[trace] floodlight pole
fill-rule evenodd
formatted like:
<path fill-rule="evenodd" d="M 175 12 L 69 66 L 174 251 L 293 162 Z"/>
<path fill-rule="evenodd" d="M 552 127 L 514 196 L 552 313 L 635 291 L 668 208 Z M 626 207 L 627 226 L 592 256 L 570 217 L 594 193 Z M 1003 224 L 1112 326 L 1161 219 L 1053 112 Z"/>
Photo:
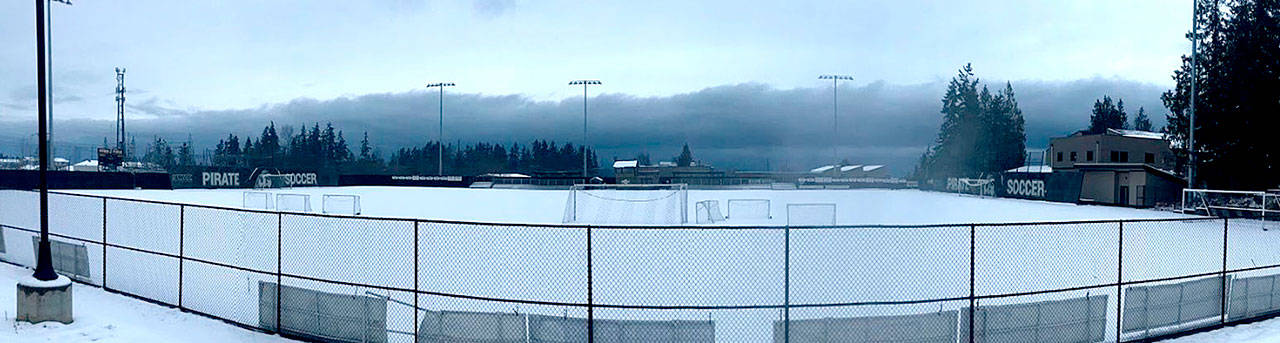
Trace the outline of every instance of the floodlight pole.
<path fill-rule="evenodd" d="M 445 87 L 455 86 L 455 84 L 451 82 L 444 82 L 440 83 L 427 84 L 426 88 L 439 88 L 439 115 L 438 138 L 438 168 L 437 175 L 443 176 L 443 92 Z"/>
<path fill-rule="evenodd" d="M 39 197 L 40 219 L 40 240 L 38 244 L 37 265 L 33 277 L 39 280 L 46 281 L 56 280 L 58 276 L 52 266 L 48 227 L 48 179 L 49 157 L 48 126 L 49 119 L 48 76 L 48 50 L 46 45 L 47 33 L 50 29 L 46 26 L 48 15 L 46 5 L 49 0 L 36 0 L 36 20 L 38 91 L 38 132 L 39 138 L 38 147 L 39 165 L 38 184 L 40 193 Z M 66 4 L 70 5 L 70 1 L 60 0 L 53 0 Z"/>
<path fill-rule="evenodd" d="M 1189 159 L 1187 175 L 1188 179 L 1188 188 L 1195 188 L 1194 178 L 1196 161 L 1195 150 L 1195 118 L 1197 91 L 1198 72 L 1197 68 L 1198 42 L 1199 37 L 1197 27 L 1197 22 L 1199 11 L 1198 1 L 1193 1 L 1192 34 L 1190 89 L 1189 123 L 1188 130 L 1188 147 Z"/>
<path fill-rule="evenodd" d="M 853 77 L 848 75 L 820 75 L 818 79 L 828 79 L 832 80 L 833 86 L 833 117 L 832 126 L 833 132 L 832 136 L 833 166 L 837 166 L 840 162 L 837 149 L 838 135 L 838 123 L 837 119 L 838 107 L 838 82 L 842 80 L 853 80 Z"/>
<path fill-rule="evenodd" d="M 597 80 L 574 80 L 569 83 L 569 85 L 583 85 L 583 142 L 581 147 L 583 156 L 583 176 L 585 179 L 588 175 L 588 158 L 587 143 L 588 139 L 587 130 L 587 85 L 602 85 L 601 81 Z"/>

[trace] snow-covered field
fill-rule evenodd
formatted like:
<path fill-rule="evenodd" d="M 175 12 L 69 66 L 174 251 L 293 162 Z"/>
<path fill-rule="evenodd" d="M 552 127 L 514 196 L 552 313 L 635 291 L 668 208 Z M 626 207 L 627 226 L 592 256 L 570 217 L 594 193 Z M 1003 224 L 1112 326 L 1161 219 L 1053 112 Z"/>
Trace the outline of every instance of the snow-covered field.
<path fill-rule="evenodd" d="M 785 203 L 834 203 L 839 224 L 939 224 L 1159 218 L 1181 217 L 1170 212 L 1006 199 L 994 199 L 910 190 L 690 190 L 688 207 L 701 200 L 770 199 L 773 218 L 727 225 L 760 225 L 760 229 L 595 229 L 592 235 L 593 289 L 596 304 L 700 306 L 777 305 L 783 304 Z M 172 206 L 112 200 L 106 214 L 110 242 L 177 254 L 179 217 L 183 218 L 186 256 L 264 271 L 275 271 L 277 226 L 280 230 L 281 270 L 286 274 L 406 289 L 414 288 L 414 222 L 310 217 L 264 214 L 188 208 L 182 213 Z M 1126 281 L 1219 271 L 1222 265 L 1222 221 L 1205 221 L 1128 223 L 1124 228 L 1123 270 L 1117 270 L 1119 223 L 1055 225 L 978 226 L 976 232 L 976 291 L 978 296 L 1113 283 L 1122 271 Z M 790 303 L 809 304 L 931 299 L 969 295 L 969 225 L 943 227 L 804 229 L 790 232 Z M 572 227 L 419 223 L 417 282 L 420 290 L 484 297 L 575 303 L 586 303 L 586 231 Z M 279 189 L 275 192 L 311 194 L 312 208 L 319 210 L 322 194 L 358 194 L 365 216 L 457 220 L 500 223 L 560 224 L 568 191 L 381 187 Z M 257 326 L 257 282 L 275 280 L 272 275 L 232 270 L 195 262 L 185 263 L 185 306 Z M 768 342 L 778 309 L 648 310 L 597 308 L 595 318 L 649 320 L 713 320 L 718 342 Z M 108 285 L 176 304 L 177 262 L 117 249 L 108 250 Z M 1233 223 L 1227 238 L 1229 269 L 1280 263 L 1280 249 L 1273 249 L 1276 232 Z M 102 224 L 101 199 L 61 196 L 54 199 L 54 231 L 99 240 Z M 416 299 L 426 309 L 586 316 L 581 307 L 522 304 L 424 295 Z M 77 193 L 233 207 L 241 206 L 242 190 L 92 190 Z M 793 308 L 792 319 L 926 313 L 967 307 L 967 300 L 906 305 Z M 31 194 L 7 192 L 0 199 L 0 224 L 33 228 Z M 1114 287 L 988 300 L 983 305 L 1012 304 L 1092 295 L 1108 295 L 1108 323 L 1114 323 Z M 412 304 L 413 294 L 285 278 L 285 284 L 360 296 L 371 292 Z M 7 260 L 30 264 L 30 238 L 15 230 L 6 230 Z M 394 304 L 388 306 L 388 329 L 412 332 L 413 309 Z M 100 271 L 101 247 L 88 244 L 92 273 Z M 412 337 L 391 334 L 392 341 L 404 341 Z M 1108 339 L 1115 340 L 1114 326 L 1109 324 Z M 1246 276 L 1275 273 L 1265 269 Z"/>

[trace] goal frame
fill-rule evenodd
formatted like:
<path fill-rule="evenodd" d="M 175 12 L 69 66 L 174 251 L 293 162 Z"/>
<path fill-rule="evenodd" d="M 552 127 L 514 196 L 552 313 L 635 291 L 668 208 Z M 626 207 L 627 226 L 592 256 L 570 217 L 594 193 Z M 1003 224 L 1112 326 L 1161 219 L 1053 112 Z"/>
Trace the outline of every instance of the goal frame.
<path fill-rule="evenodd" d="M 312 212 L 309 194 L 293 193 L 276 193 L 275 206 L 276 211 L 285 212 L 304 212 L 308 213 Z M 300 211 L 298 210 L 287 210 L 281 209 L 280 204 L 282 198 L 289 197 L 293 196 L 297 196 L 302 197 L 305 201 L 305 209 Z"/>
<path fill-rule="evenodd" d="M 765 205 L 765 219 L 772 219 L 772 203 L 770 199 L 761 199 L 758 198 L 754 199 L 728 199 L 726 202 L 726 214 L 725 218 L 730 219 L 734 218 L 732 209 L 734 208 L 733 204 L 736 202 L 740 203 L 749 202 L 757 202 L 755 203 L 763 202 Z"/>
<path fill-rule="evenodd" d="M 361 198 L 359 195 L 351 194 L 322 194 L 322 213 L 329 214 L 361 215 L 362 211 Z M 330 198 L 346 198 L 353 199 L 353 203 L 354 207 L 350 213 L 345 212 L 336 213 L 330 209 L 329 202 Z"/>
<path fill-rule="evenodd" d="M 270 192 L 260 191 L 254 191 L 244 191 L 242 194 L 242 207 L 245 208 L 267 210 L 271 210 L 275 209 L 275 205 L 276 201 L 274 194 Z M 257 207 L 249 207 L 249 199 L 250 195 L 265 195 L 265 201 L 261 208 Z"/>
<path fill-rule="evenodd" d="M 580 192 L 609 190 L 658 191 L 672 191 L 677 193 L 680 211 L 679 218 L 679 224 L 686 224 L 689 222 L 688 213 L 689 209 L 688 200 L 688 185 L 681 183 L 679 184 L 575 184 L 569 187 L 570 192 L 566 209 L 566 214 L 563 221 L 565 223 L 581 223 L 578 218 L 578 206 L 579 200 L 578 196 Z"/>
<path fill-rule="evenodd" d="M 1190 213 L 1197 214 L 1203 213 L 1209 216 L 1214 216 L 1215 210 L 1221 213 L 1225 211 L 1250 212 L 1256 212 L 1260 220 L 1267 222 L 1269 218 L 1280 216 L 1280 193 L 1274 193 L 1262 191 L 1246 191 L 1199 189 L 1183 189 L 1179 212 L 1186 214 Z M 1256 199 L 1258 207 L 1243 207 L 1238 204 L 1211 204 L 1208 195 L 1220 195 L 1226 197 L 1232 197 L 1245 200 Z M 1191 194 L 1201 194 L 1196 196 Z"/>

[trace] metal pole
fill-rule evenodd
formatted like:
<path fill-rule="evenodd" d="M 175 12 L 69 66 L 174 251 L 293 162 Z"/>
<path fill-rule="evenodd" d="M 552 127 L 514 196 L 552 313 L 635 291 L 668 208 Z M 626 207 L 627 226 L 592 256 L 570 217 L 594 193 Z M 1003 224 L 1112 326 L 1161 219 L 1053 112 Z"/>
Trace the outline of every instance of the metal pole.
<path fill-rule="evenodd" d="M 588 139 L 587 132 L 587 84 L 583 83 L 583 144 L 582 148 L 583 152 L 583 174 L 584 180 L 588 175 L 587 156 L 587 152 L 586 148 Z"/>
<path fill-rule="evenodd" d="M 420 279 L 419 268 L 420 261 L 419 252 L 419 222 L 414 220 L 414 295 L 413 303 L 414 313 L 414 343 L 419 342 L 420 335 L 418 321 L 420 308 L 419 305 L 419 277 Z"/>
<path fill-rule="evenodd" d="M 48 162 L 49 158 L 48 153 L 47 129 L 48 115 L 47 73 L 46 28 L 44 19 L 46 14 L 46 0 L 36 0 L 36 11 L 38 70 L 38 110 L 39 114 L 38 125 L 39 172 L 38 181 L 40 192 L 39 200 L 40 216 L 40 241 L 38 245 L 38 256 L 37 267 L 33 275 L 36 279 L 44 281 L 54 280 L 58 278 L 52 266 L 49 240 L 48 235 Z"/>
<path fill-rule="evenodd" d="M 592 239 L 592 227 L 588 226 L 586 231 L 587 272 L 587 342 L 594 343 L 594 311 L 593 288 L 593 262 Z"/>
<path fill-rule="evenodd" d="M 185 236 L 184 232 L 185 222 L 185 205 L 179 205 L 180 212 L 179 231 L 179 257 L 178 298 L 178 308 L 183 311 L 185 311 L 183 300 L 183 286 L 184 264 L 185 257 L 184 246 Z"/>
<path fill-rule="evenodd" d="M 1222 262 L 1221 287 L 1221 322 L 1225 324 L 1227 316 L 1227 290 L 1228 285 L 1227 280 L 1227 266 L 1229 219 L 1226 217 L 1223 218 L 1223 224 Z"/>
<path fill-rule="evenodd" d="M 784 228 L 784 316 L 783 320 L 784 334 L 784 343 L 789 343 L 790 335 L 790 274 L 789 270 L 790 264 L 790 225 Z"/>
<path fill-rule="evenodd" d="M 968 339 L 969 343 L 974 343 L 976 334 L 974 331 L 975 327 L 975 320 L 974 315 L 976 311 L 976 275 L 976 225 L 970 225 L 970 293 L 968 298 L 969 302 L 968 321 L 969 331 L 969 335 Z"/>
<path fill-rule="evenodd" d="M 1123 264 L 1124 226 L 1124 222 L 1123 220 L 1119 222 L 1117 263 L 1116 308 L 1116 323 L 1117 337 L 1116 342 L 1121 342 L 1122 324 L 1122 302 L 1121 304 L 1123 277 Z"/>
<path fill-rule="evenodd" d="M 833 166 L 837 165 L 840 161 L 838 155 L 837 147 L 838 135 L 838 88 L 838 78 L 833 78 L 833 127 L 832 143 L 833 157 Z"/>
<path fill-rule="evenodd" d="M 1196 161 L 1195 154 L 1195 114 L 1196 108 L 1198 69 L 1197 71 L 1198 41 L 1199 37 L 1197 27 L 1197 22 L 1199 11 L 1198 1 L 1193 1 L 1192 34 L 1192 42 L 1190 86 L 1189 126 L 1188 129 L 1189 140 L 1188 147 L 1189 158 L 1188 171 L 1188 187 L 1195 188 L 1194 178 Z"/>
<path fill-rule="evenodd" d="M 437 175 L 443 176 L 443 93 L 444 87 L 443 85 L 439 87 L 439 111 L 438 142 L 438 171 Z"/>

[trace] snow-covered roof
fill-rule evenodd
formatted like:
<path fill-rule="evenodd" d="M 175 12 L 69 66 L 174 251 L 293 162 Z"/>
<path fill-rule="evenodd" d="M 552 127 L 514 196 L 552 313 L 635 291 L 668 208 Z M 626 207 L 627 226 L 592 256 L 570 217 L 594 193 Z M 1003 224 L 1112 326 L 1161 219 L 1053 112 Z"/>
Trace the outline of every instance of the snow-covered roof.
<path fill-rule="evenodd" d="M 868 165 L 862 167 L 863 171 L 869 172 L 872 171 L 883 168 L 885 166 L 881 165 Z"/>
<path fill-rule="evenodd" d="M 613 163 L 613 168 L 633 168 L 638 167 L 638 160 L 620 160 Z"/>
<path fill-rule="evenodd" d="M 861 165 L 851 165 L 847 166 L 844 166 L 840 168 L 841 173 L 842 172 L 847 172 L 855 169 L 859 169 L 863 166 Z"/>
<path fill-rule="evenodd" d="M 1049 166 L 1045 165 L 1038 165 L 1034 166 L 1026 166 L 1010 169 L 1005 172 L 1022 173 L 1052 173 L 1053 169 Z"/>
<path fill-rule="evenodd" d="M 493 177 L 514 178 L 530 178 L 531 176 L 523 174 L 513 173 L 488 173 L 481 176 Z"/>
<path fill-rule="evenodd" d="M 660 161 L 658 165 L 660 166 L 658 167 L 674 167 L 678 165 L 674 162 L 668 161 Z"/>
<path fill-rule="evenodd" d="M 54 163 L 69 163 L 69 160 L 68 160 L 64 158 L 58 158 L 56 157 L 53 159 Z"/>
<path fill-rule="evenodd" d="M 75 164 L 73 165 L 75 166 L 96 167 L 98 166 L 98 161 L 96 160 L 86 160 Z"/>
<path fill-rule="evenodd" d="M 810 172 L 813 173 L 821 173 L 829 171 L 835 168 L 835 166 L 831 165 L 828 165 L 820 167 L 811 170 Z"/>
<path fill-rule="evenodd" d="M 1110 134 L 1133 138 L 1152 139 L 1166 139 L 1165 134 L 1161 133 L 1147 131 L 1133 130 L 1112 129 L 1108 129 L 1108 133 Z"/>

